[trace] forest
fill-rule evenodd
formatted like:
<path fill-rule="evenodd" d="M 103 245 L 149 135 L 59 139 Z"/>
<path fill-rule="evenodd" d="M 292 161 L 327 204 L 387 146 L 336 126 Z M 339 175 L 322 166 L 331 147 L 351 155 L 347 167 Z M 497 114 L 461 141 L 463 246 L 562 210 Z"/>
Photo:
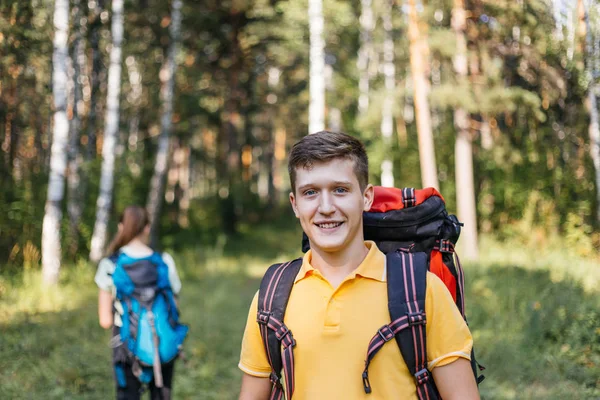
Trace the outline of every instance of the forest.
<path fill-rule="evenodd" d="M 468 314 L 479 358 L 488 370 L 480 388 L 482 399 L 591 399 L 600 397 L 600 222 L 600 2 L 594 0 L 56 0 L 2 0 L 0 8 L 0 398 L 105 399 L 113 394 L 107 334 L 98 326 L 95 270 L 117 228 L 119 214 L 130 204 L 144 205 L 150 216 L 152 245 L 173 253 L 182 278 L 181 317 L 191 325 L 185 360 L 175 378 L 175 399 L 234 399 L 240 388 L 239 349 L 248 307 L 267 266 L 301 255 L 301 230 L 289 207 L 288 150 L 303 136 L 323 130 L 344 131 L 366 143 L 373 185 L 439 189 L 448 209 L 465 224 L 457 249 L 465 264 Z"/>

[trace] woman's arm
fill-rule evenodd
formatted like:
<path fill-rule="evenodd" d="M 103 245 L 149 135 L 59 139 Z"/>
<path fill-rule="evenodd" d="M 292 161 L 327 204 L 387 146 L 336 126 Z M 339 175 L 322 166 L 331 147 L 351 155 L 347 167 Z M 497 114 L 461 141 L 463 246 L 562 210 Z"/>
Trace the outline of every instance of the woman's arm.
<path fill-rule="evenodd" d="M 98 305 L 98 309 L 99 321 L 101 328 L 108 329 L 112 327 L 113 323 L 113 301 L 112 294 L 108 291 L 100 289 L 99 292 Z"/>

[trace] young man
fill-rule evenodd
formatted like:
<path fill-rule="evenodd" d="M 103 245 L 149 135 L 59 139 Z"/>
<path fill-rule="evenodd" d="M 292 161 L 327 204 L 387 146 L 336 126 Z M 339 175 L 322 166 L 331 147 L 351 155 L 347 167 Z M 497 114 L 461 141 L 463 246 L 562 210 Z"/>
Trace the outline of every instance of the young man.
<path fill-rule="evenodd" d="M 362 212 L 370 209 L 375 189 L 368 182 L 368 159 L 362 143 L 346 134 L 323 131 L 303 138 L 291 150 L 288 166 L 292 189 L 290 200 L 293 210 L 310 242 L 310 249 L 304 256 L 302 266 L 295 280 L 286 310 L 284 323 L 291 331 L 296 342 L 294 349 L 294 369 L 295 387 L 292 400 L 345 399 L 385 400 L 390 399 L 417 399 L 415 380 L 409 371 L 395 342 L 386 343 L 373 359 L 369 371 L 372 393 L 366 395 L 361 378 L 369 342 L 381 326 L 390 322 L 387 300 L 386 271 L 386 258 L 374 243 L 363 239 Z M 438 277 L 428 272 L 426 299 L 426 335 L 429 367 L 442 399 L 480 399 L 469 360 L 472 344 L 472 337 L 449 292 Z M 271 371 L 257 321 L 257 294 L 251 305 L 243 340 L 239 368 L 244 372 L 239 400 L 269 400 L 272 384 L 269 378 Z"/>

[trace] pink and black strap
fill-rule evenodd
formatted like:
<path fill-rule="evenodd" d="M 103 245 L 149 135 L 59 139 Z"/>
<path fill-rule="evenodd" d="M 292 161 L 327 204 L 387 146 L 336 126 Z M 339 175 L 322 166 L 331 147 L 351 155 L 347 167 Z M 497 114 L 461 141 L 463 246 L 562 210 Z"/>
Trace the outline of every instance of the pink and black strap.
<path fill-rule="evenodd" d="M 439 400 L 439 394 L 427 365 L 426 340 L 426 326 L 425 303 L 427 264 L 427 255 L 423 253 L 411 253 L 396 251 L 387 254 L 388 305 L 392 322 L 379 329 L 377 333 L 370 342 L 362 378 L 365 392 L 370 394 L 372 390 L 368 375 L 368 367 L 374 356 L 385 343 L 395 338 L 409 370 L 414 377 L 417 388 L 417 395 L 420 400 Z"/>
<path fill-rule="evenodd" d="M 414 188 L 403 188 L 402 191 L 402 200 L 404 208 L 407 208 L 412 207 L 417 205 L 415 190 Z"/>
<path fill-rule="evenodd" d="M 437 250 L 444 254 L 444 263 L 456 278 L 457 283 L 456 292 L 457 295 L 456 300 L 456 304 L 464 320 L 466 320 L 464 292 L 464 272 L 458 256 L 455 251 L 455 246 L 450 239 L 436 239 L 433 250 Z"/>
<path fill-rule="evenodd" d="M 283 322 L 288 300 L 296 277 L 302 264 L 302 258 L 285 263 L 273 265 L 268 270 L 262 280 L 259 293 L 257 319 L 263 342 L 272 371 L 270 377 L 273 387 L 270 400 L 283 400 L 286 396 L 281 379 L 284 374 L 286 385 L 287 399 L 291 400 L 294 390 L 294 361 L 293 348 L 296 343 L 291 332 Z"/>

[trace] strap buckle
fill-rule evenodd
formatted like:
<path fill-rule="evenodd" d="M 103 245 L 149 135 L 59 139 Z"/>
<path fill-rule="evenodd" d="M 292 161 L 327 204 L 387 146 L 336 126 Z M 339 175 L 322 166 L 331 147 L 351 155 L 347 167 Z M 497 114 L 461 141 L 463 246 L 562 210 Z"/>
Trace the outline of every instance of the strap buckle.
<path fill-rule="evenodd" d="M 450 240 L 446 239 L 438 239 L 436 245 L 436 246 L 440 252 L 449 253 L 454 253 L 454 245 Z"/>
<path fill-rule="evenodd" d="M 426 324 L 426 316 L 424 312 L 418 312 L 414 313 L 407 313 L 408 321 L 409 326 L 424 325 Z"/>
<path fill-rule="evenodd" d="M 257 315 L 257 323 L 261 324 L 262 325 L 268 325 L 270 317 L 272 314 L 273 313 L 262 310 L 258 310 Z"/>
<path fill-rule="evenodd" d="M 427 368 L 423 368 L 415 374 L 414 375 L 417 385 L 421 386 L 425 384 L 429 381 L 430 377 L 430 373 L 428 369 Z"/>
<path fill-rule="evenodd" d="M 274 385 L 279 387 L 281 386 L 281 382 L 280 378 L 275 372 L 271 372 L 269 378 L 270 382 Z"/>
<path fill-rule="evenodd" d="M 402 198 L 403 206 L 406 208 L 416 206 L 416 200 L 415 189 L 413 188 L 404 188 L 402 191 Z"/>
<path fill-rule="evenodd" d="M 378 332 L 379 335 L 385 343 L 389 341 L 395 336 L 389 325 L 385 325 L 379 329 Z"/>
<path fill-rule="evenodd" d="M 288 329 L 286 325 L 281 325 L 281 326 L 275 333 L 276 336 L 279 341 L 283 340 L 289 333 L 290 335 L 290 330 Z"/>
<path fill-rule="evenodd" d="M 284 348 L 286 348 L 290 346 L 295 346 L 296 342 L 294 338 L 293 337 L 292 333 L 285 324 L 282 324 L 281 326 L 275 333 L 276 338 L 281 342 Z M 290 340 L 289 341 L 285 341 L 286 337 Z"/>
<path fill-rule="evenodd" d="M 368 371 L 366 370 L 365 370 L 362 375 L 363 385 L 364 390 L 366 394 L 370 394 L 372 391 L 368 375 Z"/>

